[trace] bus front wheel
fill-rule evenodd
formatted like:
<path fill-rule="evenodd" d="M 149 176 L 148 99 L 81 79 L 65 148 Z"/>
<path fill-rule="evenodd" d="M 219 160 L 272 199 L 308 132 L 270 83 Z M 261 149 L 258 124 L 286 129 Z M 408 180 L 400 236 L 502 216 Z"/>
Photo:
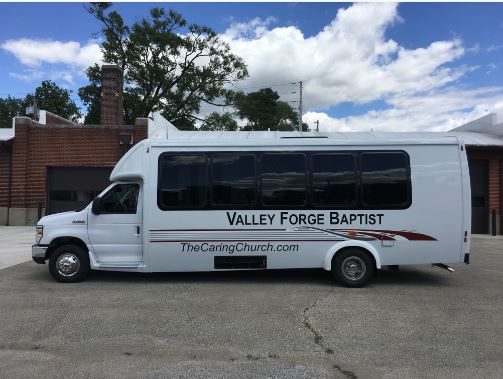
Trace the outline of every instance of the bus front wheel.
<path fill-rule="evenodd" d="M 54 279 L 60 282 L 69 283 L 81 281 L 86 277 L 90 270 L 89 258 L 87 252 L 79 246 L 75 245 L 64 245 L 55 249 L 55 250 L 51 255 L 49 259 L 49 270 Z"/>
<path fill-rule="evenodd" d="M 332 266 L 331 270 L 332 274 L 338 282 L 347 287 L 361 287 L 368 283 L 374 272 L 374 264 L 369 254 L 359 249 L 345 249 L 335 255 L 332 261 Z"/>

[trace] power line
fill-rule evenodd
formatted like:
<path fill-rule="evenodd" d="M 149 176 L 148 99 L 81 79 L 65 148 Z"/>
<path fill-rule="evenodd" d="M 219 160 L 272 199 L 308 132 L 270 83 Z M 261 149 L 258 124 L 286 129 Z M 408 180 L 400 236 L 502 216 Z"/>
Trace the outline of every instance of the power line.
<path fill-rule="evenodd" d="M 0 95 L 0 99 L 3 100 L 7 100 L 8 97 L 10 97 L 15 100 L 24 100 L 26 99 L 12 96 L 14 94 L 16 94 L 17 93 L 11 93 L 9 94 L 5 94 L 6 95 L 4 98 L 4 94 L 1 94 Z M 74 101 L 81 102 L 83 101 L 78 97 L 69 97 L 69 99 Z M 34 93 L 30 92 L 26 93 L 18 93 L 17 94 L 34 95 Z"/>
<path fill-rule="evenodd" d="M 12 93 L 0 93 L 0 95 L 8 95 L 6 96 L 17 95 L 15 94 L 19 95 L 19 94 L 23 95 L 32 94 L 32 92 L 16 92 Z"/>
<path fill-rule="evenodd" d="M 303 100 L 306 105 L 305 108 L 309 111 L 315 108 L 314 106 L 313 108 L 313 104 L 310 100 L 306 95 L 304 92 L 303 96 Z"/>
<path fill-rule="evenodd" d="M 296 85 L 299 83 L 297 82 L 292 82 L 288 83 L 284 83 L 272 84 L 257 86 L 239 87 L 234 84 L 235 83 L 230 83 L 233 87 L 239 90 L 255 89 L 257 88 L 261 89 L 263 88 L 280 87 Z"/>

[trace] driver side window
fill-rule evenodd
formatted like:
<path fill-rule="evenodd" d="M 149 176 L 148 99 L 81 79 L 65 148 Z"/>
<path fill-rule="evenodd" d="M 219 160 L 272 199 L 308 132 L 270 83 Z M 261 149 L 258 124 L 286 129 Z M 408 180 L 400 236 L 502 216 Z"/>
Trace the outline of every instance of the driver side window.
<path fill-rule="evenodd" d="M 139 189 L 139 184 L 118 184 L 112 188 L 102 197 L 101 204 L 101 213 L 106 214 L 136 214 Z"/>

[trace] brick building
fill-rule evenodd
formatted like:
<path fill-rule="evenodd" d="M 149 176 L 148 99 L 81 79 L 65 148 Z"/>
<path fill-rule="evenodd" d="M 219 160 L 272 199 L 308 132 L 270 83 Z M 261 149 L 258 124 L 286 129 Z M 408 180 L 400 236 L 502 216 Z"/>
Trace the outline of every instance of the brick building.
<path fill-rule="evenodd" d="M 118 66 L 107 65 L 103 67 L 103 80 L 101 125 L 79 125 L 46 111 L 41 111 L 37 121 L 24 117 L 14 117 L 12 129 L 0 130 L 0 225 L 28 225 L 36 223 L 40 215 L 75 209 L 89 201 L 108 184 L 108 178 L 113 167 L 123 154 L 134 144 L 147 137 L 147 129 L 148 119 L 136 119 L 135 125 L 123 125 L 122 80 L 122 72 Z"/>
<path fill-rule="evenodd" d="M 452 130 L 451 133 L 462 137 L 466 144 L 469 163 L 472 198 L 472 233 L 491 234 L 503 234 L 503 172 L 503 123 L 497 123 L 496 114 L 489 114 Z"/>
<path fill-rule="evenodd" d="M 40 215 L 75 209 L 90 202 L 95 195 L 109 183 L 108 179 L 112 169 L 121 156 L 134 144 L 148 136 L 149 119 L 137 118 L 134 125 L 123 125 L 123 78 L 121 69 L 114 65 L 105 65 L 102 69 L 102 92 L 101 125 L 79 125 L 46 111 L 41 111 L 37 121 L 23 116 L 14 118 L 12 129 L 0 129 L 0 225 L 34 225 Z M 472 196 L 472 233 L 482 233 L 503 234 L 503 203 L 502 199 L 503 177 L 503 123 L 497 124 L 495 114 L 490 114 L 446 133 L 461 136 L 466 143 L 470 169 Z M 151 136 L 155 136 L 158 131 L 152 130 Z M 173 125 L 166 125 L 174 131 Z"/>

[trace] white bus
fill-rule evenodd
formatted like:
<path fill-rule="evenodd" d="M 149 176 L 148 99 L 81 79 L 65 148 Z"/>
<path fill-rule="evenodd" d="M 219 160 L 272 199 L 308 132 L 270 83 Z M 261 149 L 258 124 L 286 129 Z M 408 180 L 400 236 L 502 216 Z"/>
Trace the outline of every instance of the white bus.
<path fill-rule="evenodd" d="M 138 272 L 161 272 L 320 268 L 330 271 L 341 284 L 355 287 L 365 285 L 375 271 L 383 267 L 413 264 L 433 264 L 450 269 L 447 263 L 468 262 L 471 215 L 469 174 L 465 147 L 458 137 L 433 133 L 334 133 L 264 132 L 181 132 L 174 138 L 145 140 L 137 144 L 118 162 L 111 175 L 112 184 L 82 210 L 43 217 L 37 225 L 37 242 L 32 249 L 33 259 L 40 264 L 49 261 L 49 271 L 57 281 L 74 282 L 84 279 L 90 269 Z"/>

